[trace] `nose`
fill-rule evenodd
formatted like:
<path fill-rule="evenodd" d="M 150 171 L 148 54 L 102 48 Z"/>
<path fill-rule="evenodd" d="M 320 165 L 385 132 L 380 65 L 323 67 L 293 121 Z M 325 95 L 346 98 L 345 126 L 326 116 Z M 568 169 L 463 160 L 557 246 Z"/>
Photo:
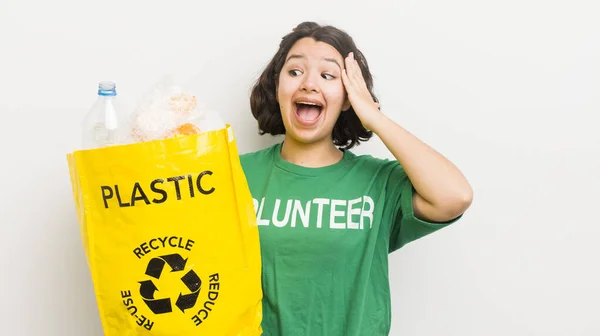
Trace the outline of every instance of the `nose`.
<path fill-rule="evenodd" d="M 301 85 L 301 90 L 305 92 L 314 92 L 318 93 L 319 92 L 319 88 L 316 82 L 312 77 L 312 75 L 308 75 L 307 77 L 306 75 Z"/>

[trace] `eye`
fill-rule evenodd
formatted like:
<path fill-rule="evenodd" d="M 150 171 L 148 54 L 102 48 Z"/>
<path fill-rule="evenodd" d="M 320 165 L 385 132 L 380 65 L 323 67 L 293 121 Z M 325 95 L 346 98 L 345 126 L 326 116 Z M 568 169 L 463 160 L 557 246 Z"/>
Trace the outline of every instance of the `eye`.
<path fill-rule="evenodd" d="M 301 71 L 296 69 L 292 70 L 291 71 L 290 69 L 289 74 L 294 77 L 296 76 L 299 76 L 301 73 Z"/>
<path fill-rule="evenodd" d="M 328 80 L 335 79 L 336 77 L 330 74 L 325 73 L 323 74 L 322 75 L 323 78 Z"/>

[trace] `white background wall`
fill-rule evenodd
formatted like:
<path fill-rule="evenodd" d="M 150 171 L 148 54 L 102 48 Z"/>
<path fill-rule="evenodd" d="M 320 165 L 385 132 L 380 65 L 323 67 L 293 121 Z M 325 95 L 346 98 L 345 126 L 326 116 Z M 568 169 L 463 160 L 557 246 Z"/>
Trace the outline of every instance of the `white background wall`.
<path fill-rule="evenodd" d="M 300 1 L 165 1 L 0 0 L 0 262 L 0 335 L 102 335 L 101 328 L 77 225 L 65 156 L 79 145 L 79 122 L 94 101 L 98 80 L 116 80 L 121 97 L 131 105 L 165 72 L 181 76 L 202 102 L 218 109 L 236 131 L 241 152 L 262 148 L 274 139 L 259 137 L 249 110 L 248 95 L 252 82 L 277 48 L 280 38 L 299 22 L 307 19 L 337 25 L 351 33 L 371 64 L 383 111 L 455 162 L 472 182 L 476 196 L 472 208 L 460 223 L 405 247 L 390 257 L 393 295 L 393 335 L 519 336 L 600 335 L 600 221 L 598 211 L 600 136 L 597 131 L 600 97 L 600 5 L 595 0 L 513 0 L 495 1 L 371 0 L 362 2 Z M 356 151 L 390 157 L 384 146 L 376 139 Z"/>

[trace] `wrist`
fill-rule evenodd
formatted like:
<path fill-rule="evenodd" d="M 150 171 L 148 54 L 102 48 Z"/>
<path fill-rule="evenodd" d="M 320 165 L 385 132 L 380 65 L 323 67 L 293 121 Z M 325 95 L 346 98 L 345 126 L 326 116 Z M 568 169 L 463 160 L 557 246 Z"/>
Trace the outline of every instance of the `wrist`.
<path fill-rule="evenodd" d="M 391 121 L 387 116 L 378 110 L 377 111 L 373 113 L 373 117 L 368 124 L 364 125 L 367 129 L 374 132 L 374 133 L 379 135 L 379 133 L 383 131 L 385 128 Z"/>

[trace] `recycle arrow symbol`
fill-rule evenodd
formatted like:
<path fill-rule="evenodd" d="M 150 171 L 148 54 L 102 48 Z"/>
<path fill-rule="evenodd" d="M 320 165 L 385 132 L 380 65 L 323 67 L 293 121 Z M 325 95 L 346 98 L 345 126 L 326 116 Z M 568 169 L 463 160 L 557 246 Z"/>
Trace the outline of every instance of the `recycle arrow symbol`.
<path fill-rule="evenodd" d="M 178 298 L 176 302 L 176 305 L 184 314 L 186 309 L 192 308 L 195 305 L 200 292 L 202 281 L 193 270 L 191 270 L 181 278 L 182 281 L 187 287 L 191 292 L 190 294 L 184 294 L 180 293 Z"/>
<path fill-rule="evenodd" d="M 202 281 L 193 270 L 189 270 L 186 274 L 181 277 L 181 280 L 186 286 L 190 290 L 189 294 L 180 293 L 175 305 L 184 313 L 186 309 L 194 308 L 200 292 Z M 166 263 L 170 266 L 172 272 L 184 271 L 188 259 L 184 259 L 178 254 L 171 254 L 153 258 L 150 260 L 146 269 L 146 275 L 159 279 Z M 158 289 L 152 280 L 140 281 L 140 294 L 147 305 L 153 313 L 160 314 L 172 312 L 172 306 L 170 298 L 155 299 L 154 294 Z"/>
<path fill-rule="evenodd" d="M 157 314 L 168 313 L 172 311 L 171 302 L 169 298 L 159 299 L 154 299 L 154 292 L 159 290 L 158 289 L 151 280 L 140 281 L 140 293 L 144 301 L 153 313 Z"/>
<path fill-rule="evenodd" d="M 159 279 L 164 267 L 165 263 L 171 267 L 171 272 L 181 271 L 185 269 L 185 266 L 187 262 L 187 259 L 183 259 L 179 254 L 171 254 L 158 257 L 152 258 L 148 264 L 146 271 L 146 275 Z"/>

